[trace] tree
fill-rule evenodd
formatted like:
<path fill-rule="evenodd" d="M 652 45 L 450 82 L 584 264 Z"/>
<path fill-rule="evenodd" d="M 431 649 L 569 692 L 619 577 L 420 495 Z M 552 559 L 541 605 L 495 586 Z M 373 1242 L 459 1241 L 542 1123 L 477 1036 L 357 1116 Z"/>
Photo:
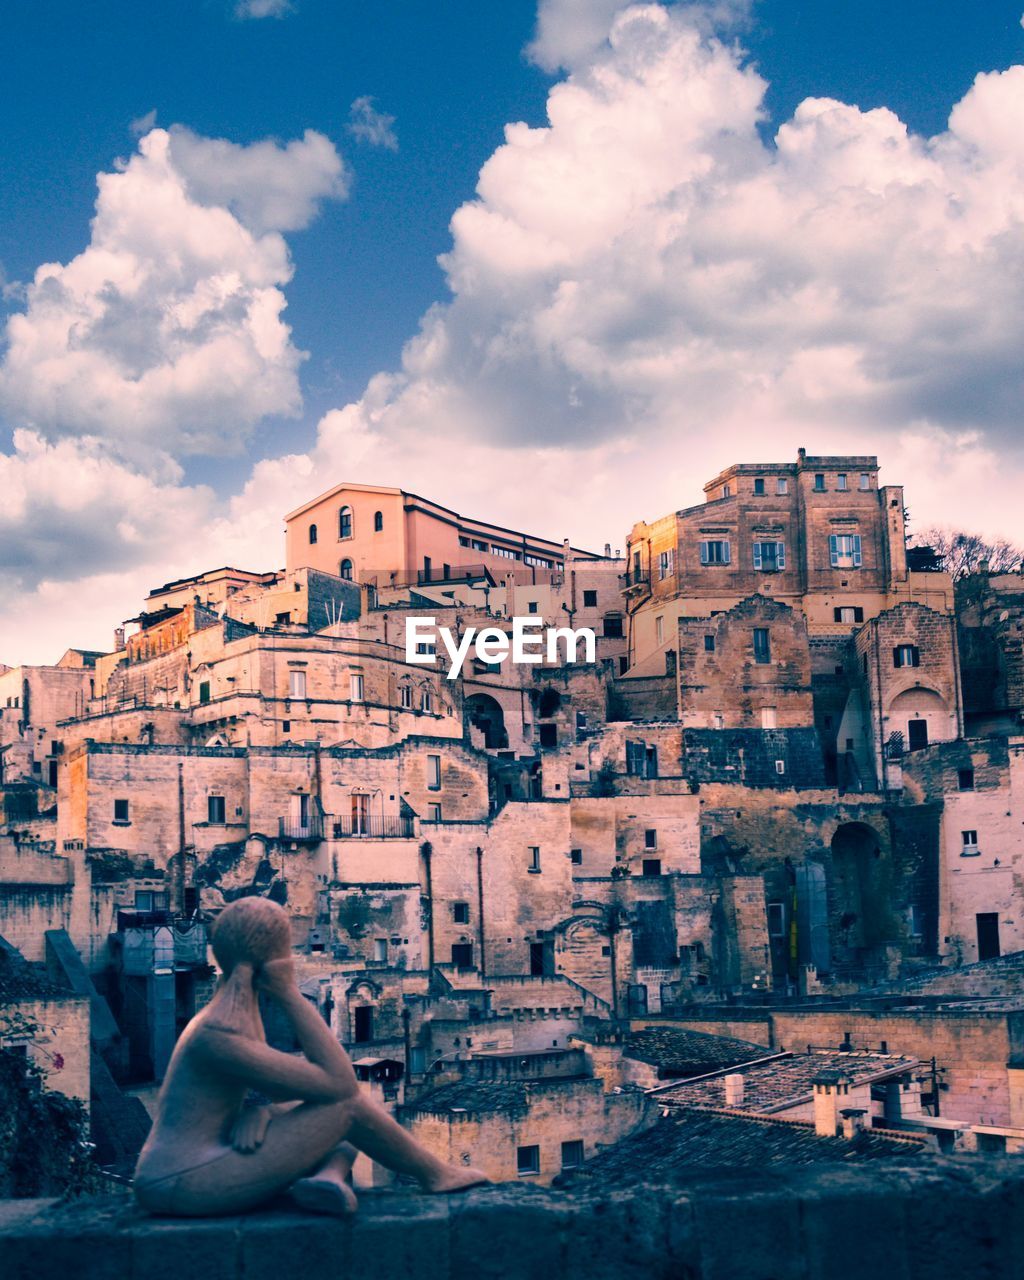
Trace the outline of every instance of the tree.
<path fill-rule="evenodd" d="M 1020 572 L 1024 563 L 1024 549 L 1004 539 L 988 540 L 976 533 L 948 528 L 933 527 L 913 537 L 913 546 L 933 548 L 946 570 L 957 580 L 979 572 L 986 561 L 991 573 L 1005 573 Z"/>

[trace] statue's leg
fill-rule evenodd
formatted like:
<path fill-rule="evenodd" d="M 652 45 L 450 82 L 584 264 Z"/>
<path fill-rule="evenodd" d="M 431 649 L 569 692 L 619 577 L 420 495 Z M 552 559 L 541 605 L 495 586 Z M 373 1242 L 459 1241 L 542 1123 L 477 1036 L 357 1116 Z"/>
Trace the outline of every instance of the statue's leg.
<path fill-rule="evenodd" d="M 380 1106 L 363 1092 L 354 1100 L 347 1140 L 375 1161 L 394 1172 L 415 1178 L 426 1191 L 447 1192 L 462 1190 L 489 1181 L 484 1172 L 474 1168 L 448 1165 L 423 1147 Z"/>
<path fill-rule="evenodd" d="M 151 1212 L 179 1216 L 208 1216 L 243 1212 L 269 1200 L 321 1166 L 346 1135 L 351 1125 L 356 1098 L 333 1103 L 304 1103 L 272 1118 L 262 1145 L 252 1152 L 243 1153 L 231 1149 L 214 1161 L 153 1186 L 137 1186 L 136 1195 L 143 1207 Z"/>

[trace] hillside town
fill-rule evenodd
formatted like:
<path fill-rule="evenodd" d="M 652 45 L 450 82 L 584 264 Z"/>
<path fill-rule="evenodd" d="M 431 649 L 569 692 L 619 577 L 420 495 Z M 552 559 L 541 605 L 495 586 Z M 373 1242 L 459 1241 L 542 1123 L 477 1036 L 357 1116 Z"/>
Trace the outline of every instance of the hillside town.
<path fill-rule="evenodd" d="M 113 619 L 109 652 L 70 648 L 52 664 L 0 668 L 0 1047 L 36 1071 L 44 1088 L 82 1103 L 96 1163 L 114 1179 L 129 1176 L 176 1039 L 216 984 L 208 933 L 223 907 L 247 895 L 265 895 L 288 910 L 301 989 L 351 1055 L 361 1085 L 443 1160 L 481 1167 L 494 1181 L 628 1180 L 643 1166 L 670 1180 L 688 1169 L 927 1158 L 936 1152 L 1015 1153 L 1024 1145 L 1024 575 L 981 569 L 955 579 L 931 547 L 908 545 L 903 487 L 881 483 L 875 456 L 808 456 L 787 463 L 737 463 L 707 482 L 700 503 L 640 520 L 597 553 L 464 516 L 406 490 L 340 482 L 285 516 L 284 569 L 217 567 L 153 587 L 132 620 Z M 481 646 L 452 657 L 454 643 L 519 618 L 566 640 L 522 663 Z M 361 1156 L 356 1184 L 378 1186 L 392 1176 Z M 290 1029 L 267 1011 L 267 1037 L 288 1050 Z"/>

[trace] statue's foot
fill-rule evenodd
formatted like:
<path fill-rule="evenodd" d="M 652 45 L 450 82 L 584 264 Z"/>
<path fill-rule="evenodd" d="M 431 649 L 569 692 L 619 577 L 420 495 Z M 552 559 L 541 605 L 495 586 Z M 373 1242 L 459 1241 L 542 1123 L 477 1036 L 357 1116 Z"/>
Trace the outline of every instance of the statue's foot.
<path fill-rule="evenodd" d="M 434 1194 L 449 1194 L 464 1191 L 490 1182 L 489 1177 L 481 1170 L 471 1167 L 450 1166 L 446 1165 L 441 1168 L 424 1183 L 424 1190 Z"/>
<path fill-rule="evenodd" d="M 358 1205 L 357 1197 L 349 1184 L 343 1180 L 330 1177 L 313 1176 L 297 1180 L 289 1190 L 289 1195 L 295 1204 L 306 1211 L 337 1216 L 347 1216 L 356 1212 Z"/>

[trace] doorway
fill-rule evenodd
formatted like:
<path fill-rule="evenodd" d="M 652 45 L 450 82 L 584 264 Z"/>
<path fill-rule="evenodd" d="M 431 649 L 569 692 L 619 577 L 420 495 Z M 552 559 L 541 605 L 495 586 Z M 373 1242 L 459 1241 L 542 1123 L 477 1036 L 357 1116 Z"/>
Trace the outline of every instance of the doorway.
<path fill-rule="evenodd" d="M 916 751 L 928 747 L 928 724 L 926 719 L 913 719 L 908 722 L 908 751 Z"/>
<path fill-rule="evenodd" d="M 373 1040 L 373 1007 L 369 1005 L 356 1006 L 353 1012 L 353 1038 L 355 1043 L 365 1043 Z"/>
<path fill-rule="evenodd" d="M 977 913 L 976 918 L 977 941 L 978 947 L 978 957 L 980 961 L 994 959 L 1000 956 L 999 923 L 998 913 Z"/>

